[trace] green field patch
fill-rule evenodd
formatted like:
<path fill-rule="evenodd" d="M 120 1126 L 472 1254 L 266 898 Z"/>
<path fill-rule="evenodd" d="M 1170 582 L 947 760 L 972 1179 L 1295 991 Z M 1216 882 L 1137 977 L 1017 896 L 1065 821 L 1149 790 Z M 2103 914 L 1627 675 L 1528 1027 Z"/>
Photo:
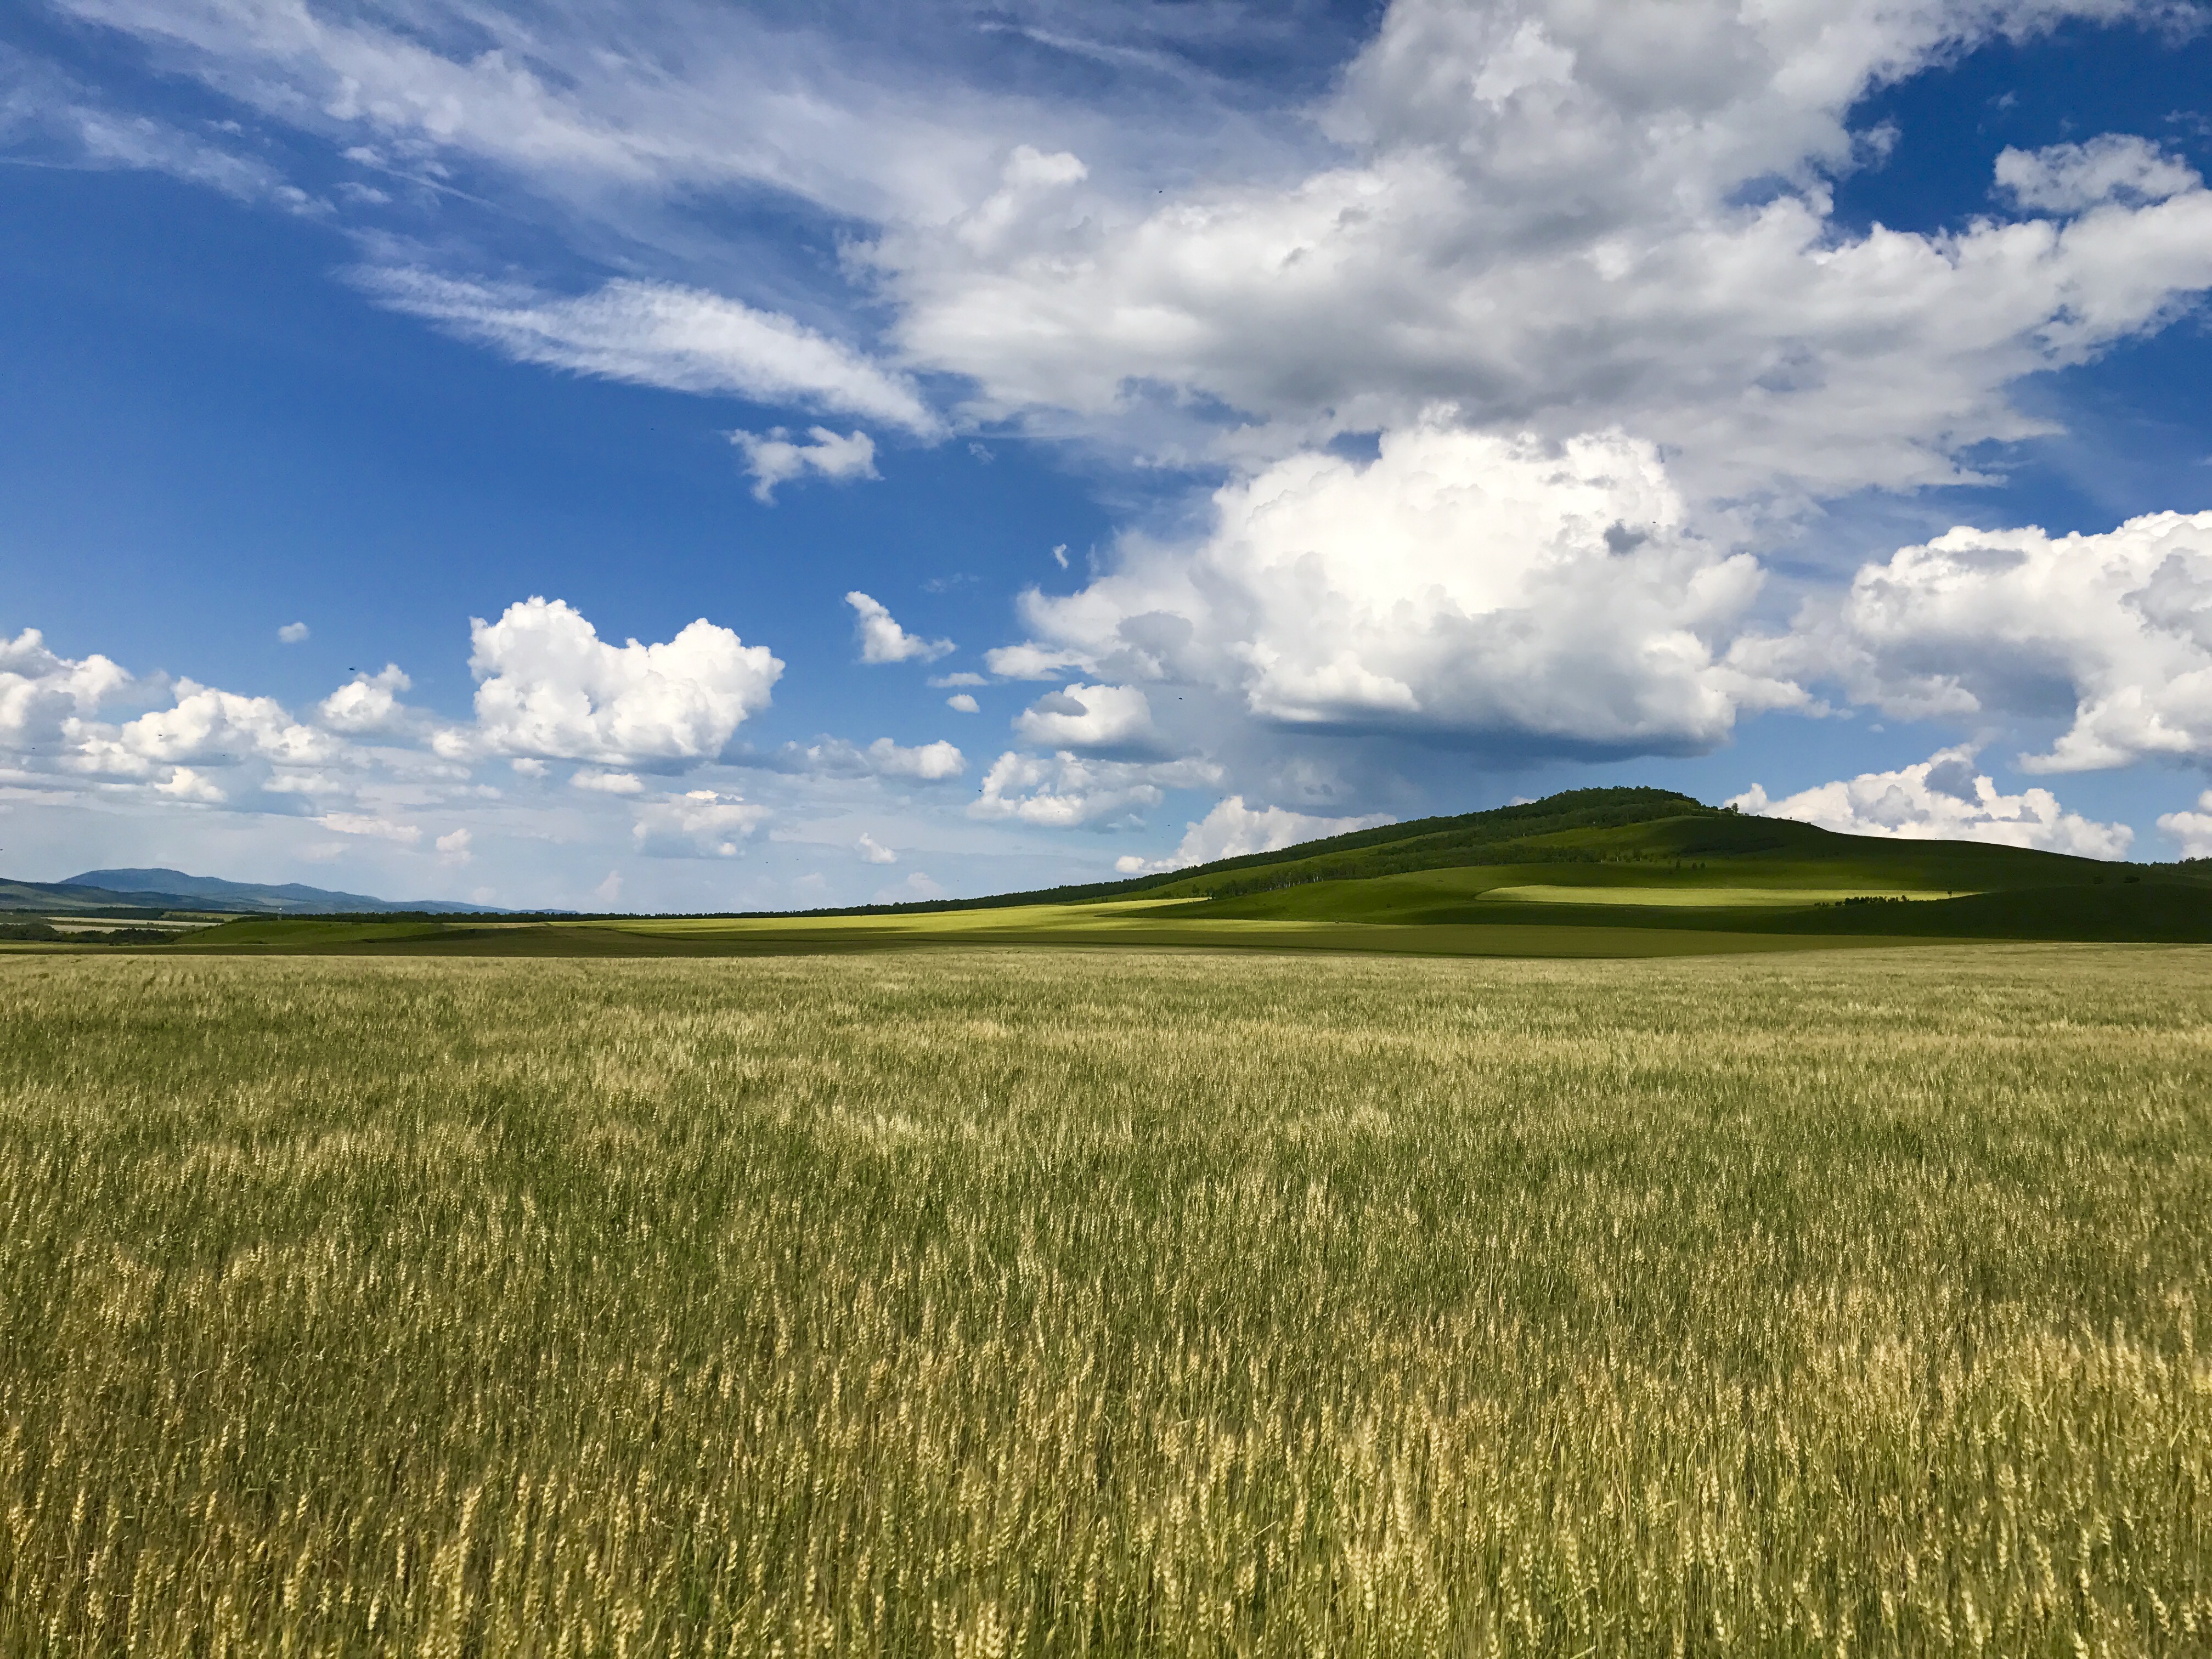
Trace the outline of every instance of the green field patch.
<path fill-rule="evenodd" d="M 1942 899 L 1954 896 L 1941 892 L 1840 888 L 1681 884 L 1667 886 L 1576 884 L 1572 885 L 1513 884 L 1489 888 L 1481 895 L 1486 900 L 1540 904 L 1607 905 L 1717 908 L 1802 906 L 1869 898 L 1917 900 Z"/>

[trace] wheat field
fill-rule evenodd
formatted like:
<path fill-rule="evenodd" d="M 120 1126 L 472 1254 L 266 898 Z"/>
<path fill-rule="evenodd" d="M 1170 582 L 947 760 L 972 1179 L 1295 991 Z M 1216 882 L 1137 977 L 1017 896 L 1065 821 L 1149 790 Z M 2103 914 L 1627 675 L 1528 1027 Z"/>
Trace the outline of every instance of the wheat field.
<path fill-rule="evenodd" d="M 2212 1652 L 2212 1373 L 2193 1331 L 2212 1263 L 2212 951 L 2148 947 L 2005 947 L 1602 964 L 1008 951 L 704 962 L 0 958 L 0 1652 L 10 1655 L 2184 1655 Z"/>

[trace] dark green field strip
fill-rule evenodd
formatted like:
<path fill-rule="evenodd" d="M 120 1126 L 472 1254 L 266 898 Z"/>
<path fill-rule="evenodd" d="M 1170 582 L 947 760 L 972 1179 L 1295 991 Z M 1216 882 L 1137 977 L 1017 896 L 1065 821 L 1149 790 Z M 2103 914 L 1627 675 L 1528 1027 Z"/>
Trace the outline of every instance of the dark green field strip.
<path fill-rule="evenodd" d="M 497 928 L 356 926 L 287 938 L 280 927 L 246 940 L 207 938 L 161 951 L 165 955 L 426 957 L 544 958 L 695 958 L 828 955 L 961 948 L 1191 949 L 1244 952 L 1348 952 L 1406 956 L 1585 959 L 1701 956 L 1927 944 L 1925 937 L 1892 939 L 1864 934 L 1797 936 L 1691 925 L 1640 926 L 1558 916 L 1562 906 L 1498 906 L 1497 910 L 1528 914 L 1478 924 L 1415 926 L 1339 923 L 1273 927 L 1206 922 L 1134 922 L 1111 930 L 1079 927 L 1012 929 L 944 927 L 927 933 L 738 924 L 726 929 L 664 933 L 647 928 L 556 924 Z M 1624 907 L 1606 915 L 1633 920 L 1638 913 Z"/>

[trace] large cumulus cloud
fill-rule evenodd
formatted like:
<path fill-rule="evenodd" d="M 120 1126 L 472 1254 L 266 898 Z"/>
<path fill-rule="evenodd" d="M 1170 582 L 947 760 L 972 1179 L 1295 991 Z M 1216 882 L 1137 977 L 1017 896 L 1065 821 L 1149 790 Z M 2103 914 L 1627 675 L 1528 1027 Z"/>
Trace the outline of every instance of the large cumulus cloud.
<path fill-rule="evenodd" d="M 1807 617 L 1802 635 L 1776 655 L 1795 655 L 1798 668 L 1832 672 L 1858 697 L 1899 715 L 1981 720 L 2004 715 L 2060 720 L 2065 728 L 2046 751 L 2021 757 L 2027 769 L 2057 773 L 2119 766 L 2148 757 L 2212 762 L 2212 513 L 2162 513 L 2134 519 L 2106 533 L 2051 537 L 2038 527 L 1990 531 L 1962 526 L 1862 568 L 1839 604 Z"/>
<path fill-rule="evenodd" d="M 1653 446 L 1613 433 L 1551 443 L 1466 430 L 1443 413 L 1385 436 L 1371 462 L 1302 452 L 1218 493 L 1212 530 L 1194 546 L 1128 544 L 1119 568 L 1071 596 L 1026 599 L 1032 658 L 1079 662 L 1103 675 L 1195 682 L 1233 692 L 1250 716 L 1277 726 L 1388 731 L 1486 742 L 1504 748 L 1606 753 L 1701 750 L 1726 738 L 1740 709 L 1802 703 L 1795 685 L 1731 665 L 1726 644 L 1760 586 L 1760 569 L 1749 556 L 1718 549 L 1686 530 L 1683 504 Z M 1076 684 L 1047 711 L 1024 717 L 1047 741 L 1085 721 L 1126 736 L 1140 707 L 1126 690 Z"/>

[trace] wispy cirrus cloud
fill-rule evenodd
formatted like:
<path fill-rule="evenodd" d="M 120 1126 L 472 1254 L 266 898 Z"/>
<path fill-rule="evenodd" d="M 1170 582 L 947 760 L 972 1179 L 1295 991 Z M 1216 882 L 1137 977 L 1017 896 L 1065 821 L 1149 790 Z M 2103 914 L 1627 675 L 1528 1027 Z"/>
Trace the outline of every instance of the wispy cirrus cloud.
<path fill-rule="evenodd" d="M 924 437 L 939 434 L 943 424 L 908 377 L 881 368 L 863 353 L 785 316 L 698 289 L 623 278 L 582 296 L 548 296 L 529 289 L 463 281 L 418 269 L 362 268 L 355 280 L 380 303 L 489 345 L 519 361 L 676 391 L 735 395 L 759 403 L 808 406 L 876 419 Z"/>

